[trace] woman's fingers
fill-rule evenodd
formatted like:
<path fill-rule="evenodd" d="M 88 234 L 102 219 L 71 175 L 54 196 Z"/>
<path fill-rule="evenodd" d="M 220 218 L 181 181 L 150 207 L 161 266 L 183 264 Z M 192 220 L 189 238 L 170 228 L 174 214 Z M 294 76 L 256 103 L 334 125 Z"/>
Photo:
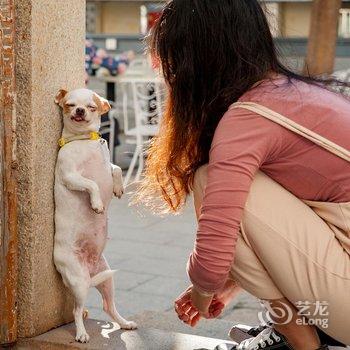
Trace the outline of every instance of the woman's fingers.
<path fill-rule="evenodd" d="M 176 306 L 175 309 L 178 315 L 190 315 L 197 311 L 192 305 L 190 302 L 188 302 L 182 305 Z"/>
<path fill-rule="evenodd" d="M 212 303 L 209 308 L 209 312 L 210 318 L 217 318 L 222 312 L 225 306 L 222 302 L 216 301 Z"/>
<path fill-rule="evenodd" d="M 183 304 L 175 304 L 175 311 L 179 314 L 183 314 L 187 313 L 187 312 L 192 306 L 191 302 L 189 301 Z"/>
<path fill-rule="evenodd" d="M 188 308 L 184 309 L 179 312 L 178 315 L 181 320 L 187 322 L 185 321 L 189 321 L 193 315 L 198 311 L 196 310 L 191 307 Z"/>
<path fill-rule="evenodd" d="M 179 314 L 178 317 L 180 320 L 186 323 L 188 322 L 188 315 L 184 314 Z"/>
<path fill-rule="evenodd" d="M 185 313 L 178 314 L 178 318 L 185 323 L 191 326 L 197 324 L 200 318 L 198 310 L 193 307 L 192 307 L 188 309 L 187 309 Z"/>
<path fill-rule="evenodd" d="M 217 300 L 214 300 L 210 305 L 207 311 L 208 312 L 200 312 L 200 315 L 204 318 L 209 319 L 218 317 L 222 312 L 225 306 L 223 303 Z"/>
<path fill-rule="evenodd" d="M 198 310 L 196 310 L 196 309 L 192 307 L 191 309 L 186 312 L 186 313 L 189 317 L 190 321 L 197 313 L 198 315 Z"/>
<path fill-rule="evenodd" d="M 191 320 L 190 325 L 191 327 L 195 327 L 198 323 L 199 322 L 201 317 L 199 313 L 196 314 L 196 316 L 195 314 Z"/>
<path fill-rule="evenodd" d="M 191 301 L 191 292 L 192 286 L 191 286 L 177 298 L 174 303 L 175 309 L 177 311 L 182 309 L 184 305 Z"/>
<path fill-rule="evenodd" d="M 216 309 L 218 310 L 213 310 L 215 311 L 208 313 L 210 314 L 210 318 L 216 318 L 221 314 L 223 309 Z"/>
<path fill-rule="evenodd" d="M 224 309 L 225 306 L 226 305 L 221 302 L 217 301 L 213 302 L 209 307 L 209 312 L 214 312 L 216 310 L 220 309 L 220 310 Z"/>
<path fill-rule="evenodd" d="M 181 297 L 179 297 L 179 298 L 175 300 L 175 305 L 181 306 L 182 305 L 190 301 L 190 295 L 185 295 Z"/>
<path fill-rule="evenodd" d="M 191 301 L 189 300 L 178 300 L 180 301 L 176 301 L 175 304 L 175 309 L 181 309 L 185 307 L 191 303 Z"/>

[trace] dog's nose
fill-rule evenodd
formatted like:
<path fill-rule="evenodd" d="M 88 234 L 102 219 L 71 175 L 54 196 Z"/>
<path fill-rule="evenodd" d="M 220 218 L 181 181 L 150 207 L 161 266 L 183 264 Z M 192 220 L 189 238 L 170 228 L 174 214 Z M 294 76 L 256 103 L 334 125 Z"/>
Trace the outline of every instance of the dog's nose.
<path fill-rule="evenodd" d="M 85 110 L 82 108 L 77 108 L 76 111 L 76 115 L 84 116 L 83 115 L 85 114 Z"/>

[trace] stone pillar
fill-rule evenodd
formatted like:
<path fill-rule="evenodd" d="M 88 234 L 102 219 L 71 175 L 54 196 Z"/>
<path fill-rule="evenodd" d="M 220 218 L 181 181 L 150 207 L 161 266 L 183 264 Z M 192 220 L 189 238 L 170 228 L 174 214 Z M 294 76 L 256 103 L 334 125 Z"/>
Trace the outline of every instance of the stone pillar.
<path fill-rule="evenodd" d="M 19 225 L 18 229 L 19 247 L 18 314 L 18 337 L 28 337 L 36 335 L 72 320 L 72 300 L 63 285 L 60 277 L 56 271 L 53 262 L 54 206 L 53 192 L 55 163 L 58 150 L 57 143 L 61 129 L 61 116 L 58 108 L 54 103 L 54 97 L 59 88 L 73 89 L 84 86 L 85 0 L 15 0 L 16 30 L 17 128 L 18 152 L 18 177 Z"/>
<path fill-rule="evenodd" d="M 314 76 L 326 74 L 332 74 L 334 70 L 334 66 L 338 31 L 338 23 L 340 15 L 340 9 L 342 4 L 342 0 L 314 0 L 312 7 L 312 12 L 311 23 L 307 54 L 304 71 L 307 74 Z"/>
<path fill-rule="evenodd" d="M 0 0 L 0 349 L 2 344 L 10 344 L 16 341 L 17 335 L 16 295 L 17 275 L 17 256 L 18 250 L 17 237 L 18 229 L 17 231 L 16 158 L 16 142 L 15 87 L 15 66 L 14 43 L 14 4 L 13 0 Z"/>

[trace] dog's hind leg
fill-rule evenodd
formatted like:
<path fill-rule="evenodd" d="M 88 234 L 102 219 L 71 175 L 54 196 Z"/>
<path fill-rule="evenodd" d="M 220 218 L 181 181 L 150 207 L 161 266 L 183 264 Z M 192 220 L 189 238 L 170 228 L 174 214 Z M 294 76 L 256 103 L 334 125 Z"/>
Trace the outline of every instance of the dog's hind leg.
<path fill-rule="evenodd" d="M 84 312 L 84 305 L 88 294 L 89 284 L 85 283 L 82 282 L 80 285 L 75 285 L 73 292 L 75 299 L 75 306 L 73 311 L 76 327 L 76 341 L 83 343 L 89 342 L 89 336 L 85 328 L 83 320 Z"/>
<path fill-rule="evenodd" d="M 61 273 L 64 283 L 69 289 L 73 295 L 75 303 L 73 312 L 76 328 L 76 341 L 83 343 L 87 343 L 89 340 L 89 336 L 85 328 L 83 320 L 84 306 L 90 285 L 90 276 L 88 270 L 82 265 L 77 257 L 73 253 L 68 255 L 66 251 L 64 255 L 60 255 L 57 248 L 55 251 L 55 263 L 58 270 Z"/>
<path fill-rule="evenodd" d="M 103 302 L 103 309 L 113 320 L 113 321 L 117 322 L 122 329 L 132 330 L 137 328 L 137 324 L 134 322 L 125 320 L 118 312 L 116 308 L 114 297 L 114 285 L 113 276 L 102 283 L 96 286 L 96 287 L 102 296 Z M 110 268 L 103 254 L 100 259 L 97 273 L 105 270 L 109 270 Z"/>

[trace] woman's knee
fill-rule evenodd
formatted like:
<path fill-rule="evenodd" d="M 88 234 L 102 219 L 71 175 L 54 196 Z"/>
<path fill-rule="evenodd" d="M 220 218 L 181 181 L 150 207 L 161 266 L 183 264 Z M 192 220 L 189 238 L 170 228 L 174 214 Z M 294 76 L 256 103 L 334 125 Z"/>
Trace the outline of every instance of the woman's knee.
<path fill-rule="evenodd" d="M 241 234 L 239 234 L 236 245 L 235 255 L 235 259 L 232 265 L 230 273 L 233 279 L 239 284 L 241 288 L 260 299 L 269 299 L 273 300 L 283 298 L 283 296 L 274 283 L 263 265 L 251 247 L 247 243 Z"/>

